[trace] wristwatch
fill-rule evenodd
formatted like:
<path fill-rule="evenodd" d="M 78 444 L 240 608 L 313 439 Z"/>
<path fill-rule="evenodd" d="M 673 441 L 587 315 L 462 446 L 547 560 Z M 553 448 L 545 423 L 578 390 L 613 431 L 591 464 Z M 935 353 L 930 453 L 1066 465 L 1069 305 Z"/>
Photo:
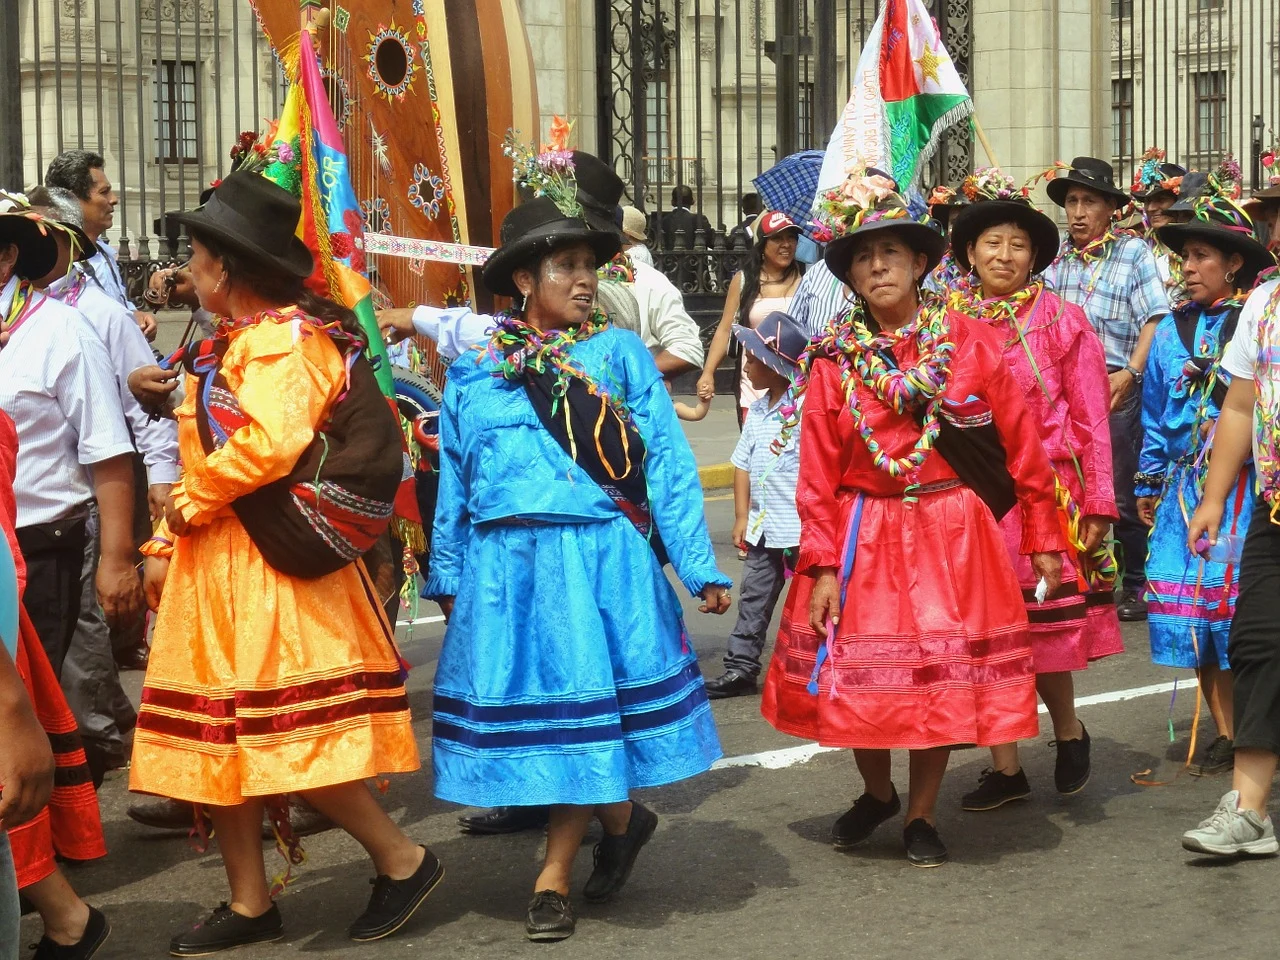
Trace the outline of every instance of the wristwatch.
<path fill-rule="evenodd" d="M 1134 379 L 1136 383 L 1142 383 L 1143 379 L 1143 374 L 1130 364 L 1126 363 L 1122 369 L 1127 372 L 1129 372 Z"/>

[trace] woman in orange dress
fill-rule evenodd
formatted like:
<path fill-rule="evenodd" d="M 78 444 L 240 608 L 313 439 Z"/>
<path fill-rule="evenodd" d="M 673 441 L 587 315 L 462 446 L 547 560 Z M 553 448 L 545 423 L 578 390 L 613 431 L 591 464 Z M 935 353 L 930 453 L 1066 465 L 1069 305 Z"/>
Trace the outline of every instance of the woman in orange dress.
<path fill-rule="evenodd" d="M 194 353 L 186 398 L 177 410 L 184 476 L 170 497 L 165 523 L 145 549 L 148 601 L 159 609 L 135 742 L 130 789 L 205 805 L 213 823 L 231 888 L 230 901 L 170 945 L 175 956 L 202 955 L 242 944 L 280 940 L 284 929 L 266 879 L 260 834 L 264 802 L 297 792 L 366 847 L 377 873 L 369 906 L 348 931 L 354 941 L 374 940 L 399 930 L 439 881 L 444 870 L 430 851 L 410 840 L 384 813 L 361 780 L 383 773 L 416 771 L 419 761 L 393 634 L 356 548 L 335 572 L 307 577 L 284 573 L 246 508 L 270 486 L 286 479 L 319 438 L 330 463 L 337 457 L 342 403 L 354 402 L 360 379 L 373 376 L 359 353 L 354 314 L 303 290 L 313 259 L 294 233 L 301 207 L 288 192 L 250 172 L 227 177 L 202 209 L 180 216 L 192 238 L 191 272 L 202 306 L 220 320 L 215 337 Z M 314 485 L 328 501 L 350 504 L 384 527 L 391 505 L 326 481 Z M 303 503 L 306 484 L 291 485 L 284 512 L 295 510 L 342 548 L 350 547 L 316 504 Z M 398 427 L 388 412 L 388 423 L 368 419 L 356 432 L 378 435 Z"/>

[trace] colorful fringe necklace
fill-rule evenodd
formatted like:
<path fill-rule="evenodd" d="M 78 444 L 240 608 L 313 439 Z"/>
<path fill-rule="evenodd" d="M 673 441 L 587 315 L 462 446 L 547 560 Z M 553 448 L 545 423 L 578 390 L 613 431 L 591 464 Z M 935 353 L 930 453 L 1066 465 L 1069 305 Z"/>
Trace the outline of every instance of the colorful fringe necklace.
<path fill-rule="evenodd" d="M 13 295 L 11 303 L 5 317 L 0 323 L 0 333 L 13 334 L 45 303 L 47 298 L 37 290 L 29 281 L 19 280 Z"/>
<path fill-rule="evenodd" d="M 830 325 L 822 336 L 813 340 L 801 359 L 791 392 L 797 400 L 782 409 L 786 419 L 775 442 L 779 449 L 785 446 L 799 420 L 798 400 L 805 390 L 813 359 L 830 356 L 840 368 L 845 401 L 857 430 L 877 469 L 901 479 L 921 466 L 932 451 L 940 429 L 937 407 L 951 378 L 951 365 L 955 346 L 946 317 L 946 304 L 939 298 L 930 298 L 922 305 L 913 321 L 891 334 L 873 333 L 866 322 L 865 308 L 861 300 Z M 859 383 L 898 415 L 924 409 L 924 418 L 920 436 L 906 457 L 892 457 L 884 451 L 867 419 L 858 396 Z M 913 365 L 904 368 L 889 363 L 883 354 L 893 346 L 914 341 L 919 357 Z"/>
<path fill-rule="evenodd" d="M 983 297 L 980 284 L 953 289 L 947 304 L 953 309 L 973 319 L 991 323 L 1008 322 L 1016 327 L 1018 316 L 1025 306 L 1034 303 L 1044 289 L 1044 282 L 1037 280 L 1004 297 Z"/>
<path fill-rule="evenodd" d="M 1092 295 L 1101 276 L 1102 268 L 1111 252 L 1111 245 L 1118 238 L 1113 229 L 1108 229 L 1103 235 L 1094 239 L 1082 247 L 1076 247 L 1069 239 L 1063 249 L 1053 263 L 1069 263 L 1074 260 L 1079 260 L 1083 269 L 1088 270 L 1088 280 L 1084 286 L 1085 298 L 1080 305 L 1082 309 Z"/>

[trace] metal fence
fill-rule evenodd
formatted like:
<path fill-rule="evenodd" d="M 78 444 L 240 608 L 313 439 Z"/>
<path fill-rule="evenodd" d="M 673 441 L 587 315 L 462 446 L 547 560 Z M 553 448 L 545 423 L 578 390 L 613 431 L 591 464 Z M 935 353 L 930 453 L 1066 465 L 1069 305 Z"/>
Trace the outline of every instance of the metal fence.
<path fill-rule="evenodd" d="M 1276 143 L 1280 119 L 1280 0 L 1111 0 L 1111 64 L 1112 154 L 1120 176 L 1129 174 L 1140 154 L 1153 145 L 1166 150 L 1169 158 L 1190 169 L 1213 170 L 1228 152 L 1241 162 L 1247 187 L 1257 188 L 1263 177 L 1260 155 Z"/>
<path fill-rule="evenodd" d="M 730 232 L 739 221 L 741 196 L 752 191 L 751 179 L 796 150 L 823 148 L 852 87 L 857 61 L 883 0 L 596 0 L 598 148 L 628 185 L 628 197 L 656 222 L 673 206 L 672 188 L 682 184 L 694 191 L 693 209 L 707 218 L 713 229 L 672 235 L 652 229 L 650 239 L 660 265 L 689 295 L 721 292 L 745 253 Z M 971 0 L 935 0 L 930 4 L 962 79 L 969 81 L 972 19 Z M 964 126 L 954 129 L 932 162 L 930 181 L 957 184 L 972 169 L 972 136 Z"/>
<path fill-rule="evenodd" d="M 203 189 L 228 170 L 228 151 L 242 129 L 261 129 L 264 119 L 278 115 L 284 92 L 283 76 L 247 0 L 4 0 L 13 29 L 0 30 L 0 41 L 19 78 L 16 101 L 21 111 L 20 182 L 4 184 L 12 188 L 40 182 L 49 161 L 63 149 L 81 148 L 101 153 L 121 202 L 108 241 L 118 244 L 135 293 L 152 261 L 180 255 L 181 233 L 164 222 L 164 212 L 193 207 Z M 6 178 L 14 175 L 16 163 L 5 167 Z"/>

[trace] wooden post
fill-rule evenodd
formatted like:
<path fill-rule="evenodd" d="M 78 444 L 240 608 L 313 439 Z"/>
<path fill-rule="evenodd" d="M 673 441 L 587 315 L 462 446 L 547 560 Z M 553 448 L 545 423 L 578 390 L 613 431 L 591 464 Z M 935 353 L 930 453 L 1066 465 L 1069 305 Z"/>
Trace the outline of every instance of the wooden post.
<path fill-rule="evenodd" d="M 985 152 L 991 166 L 995 167 L 999 167 L 999 162 L 975 112 L 972 116 L 975 132 Z"/>

